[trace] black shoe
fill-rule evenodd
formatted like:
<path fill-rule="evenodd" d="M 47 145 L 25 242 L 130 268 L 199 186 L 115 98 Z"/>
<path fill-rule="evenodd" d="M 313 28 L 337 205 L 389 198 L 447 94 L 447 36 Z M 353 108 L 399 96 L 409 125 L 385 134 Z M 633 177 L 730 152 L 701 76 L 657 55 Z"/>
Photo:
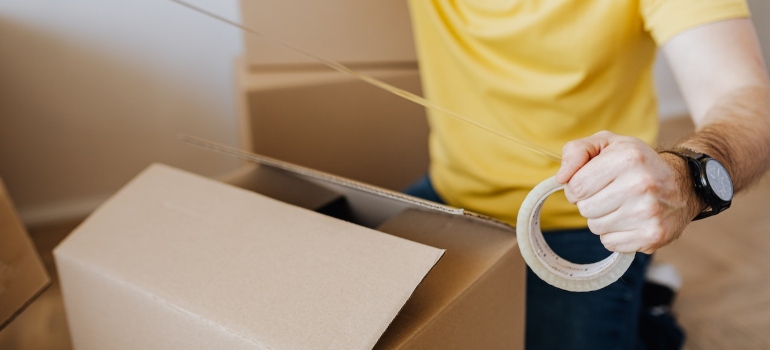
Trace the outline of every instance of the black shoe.
<path fill-rule="evenodd" d="M 648 271 L 642 293 L 642 313 L 640 318 L 639 331 L 640 338 L 647 349 L 674 350 L 682 349 L 685 341 L 685 333 L 676 320 L 671 308 L 677 292 L 681 286 L 681 280 L 672 265 L 652 265 Z"/>

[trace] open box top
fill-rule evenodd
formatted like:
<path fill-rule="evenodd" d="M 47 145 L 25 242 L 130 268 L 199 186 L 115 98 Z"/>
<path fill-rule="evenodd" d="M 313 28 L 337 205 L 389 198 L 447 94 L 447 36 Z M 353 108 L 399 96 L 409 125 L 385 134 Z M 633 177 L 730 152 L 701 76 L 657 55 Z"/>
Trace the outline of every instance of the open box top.
<path fill-rule="evenodd" d="M 508 345 L 521 343 L 523 325 L 523 267 L 511 228 L 458 210 L 433 204 L 355 182 L 250 154 L 260 164 L 228 179 L 233 186 L 157 164 L 147 169 L 95 212 L 55 250 L 73 342 L 76 348 L 220 348 L 237 349 L 410 347 L 426 342 L 439 345 L 442 333 L 472 332 L 471 344 L 483 346 L 491 331 L 506 335 Z M 504 294 L 512 289 L 489 288 L 490 283 L 508 283 L 522 292 Z M 468 317 L 438 317 L 455 312 Z M 471 293 L 479 300 L 468 303 Z M 454 347 L 464 343 L 452 340 Z"/>

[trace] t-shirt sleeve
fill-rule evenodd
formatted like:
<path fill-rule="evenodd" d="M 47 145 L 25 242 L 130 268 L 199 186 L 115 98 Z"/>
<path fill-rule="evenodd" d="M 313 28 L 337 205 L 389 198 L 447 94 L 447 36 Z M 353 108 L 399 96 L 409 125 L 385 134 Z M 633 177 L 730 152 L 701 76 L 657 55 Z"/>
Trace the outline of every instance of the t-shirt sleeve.
<path fill-rule="evenodd" d="M 650 33 L 655 41 L 659 46 L 664 44 L 675 35 L 690 28 L 705 24 L 727 19 L 740 18 L 745 18 L 749 16 L 749 10 L 745 0 L 640 0 L 640 10 L 644 20 L 645 29 Z"/>

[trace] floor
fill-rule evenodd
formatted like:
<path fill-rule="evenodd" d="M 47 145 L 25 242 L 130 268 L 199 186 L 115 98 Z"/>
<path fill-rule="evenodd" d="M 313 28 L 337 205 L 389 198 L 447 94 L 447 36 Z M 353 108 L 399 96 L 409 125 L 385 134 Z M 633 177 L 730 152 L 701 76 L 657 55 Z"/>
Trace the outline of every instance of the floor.
<path fill-rule="evenodd" d="M 682 276 L 684 284 L 675 304 L 675 310 L 688 335 L 686 349 L 770 349 L 770 257 L 770 172 L 761 180 L 748 190 L 737 195 L 731 208 L 715 217 L 691 223 L 679 240 L 655 254 L 655 260 L 674 264 Z M 671 144 L 680 135 L 692 129 L 692 124 L 685 118 L 664 123 L 661 130 L 661 144 Z"/>
<path fill-rule="evenodd" d="M 655 260 L 674 264 L 683 277 L 684 285 L 675 303 L 675 310 L 688 335 L 686 348 L 691 350 L 712 349 L 770 349 L 770 270 L 770 191 L 770 176 L 766 176 L 761 182 L 737 197 L 732 208 L 716 217 L 692 223 L 679 240 L 656 253 Z M 32 230 L 31 234 L 54 281 L 48 290 L 0 334 L 0 349 L 14 350 L 43 349 L 59 350 L 71 348 L 59 286 L 56 277 L 51 251 L 78 223 L 66 223 L 61 225 Z M 663 125 L 662 142 L 669 143 L 692 126 L 687 122 L 676 120 Z"/>

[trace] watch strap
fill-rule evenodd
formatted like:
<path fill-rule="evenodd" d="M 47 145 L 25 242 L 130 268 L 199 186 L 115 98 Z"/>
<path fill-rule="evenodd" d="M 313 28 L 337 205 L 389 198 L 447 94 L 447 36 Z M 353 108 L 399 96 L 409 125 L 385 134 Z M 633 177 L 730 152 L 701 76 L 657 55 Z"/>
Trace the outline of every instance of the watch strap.
<path fill-rule="evenodd" d="M 721 210 L 717 210 L 717 206 L 715 206 L 703 192 L 706 190 L 703 186 L 699 186 L 700 182 L 701 173 L 705 169 L 701 169 L 700 162 L 701 158 L 712 158 L 704 153 L 703 153 L 684 147 L 673 147 L 673 148 L 661 151 L 661 153 L 669 153 L 677 155 L 685 160 L 690 171 L 691 178 L 695 192 L 707 205 L 707 208 L 702 211 L 691 220 L 695 221 L 709 217 L 719 213 L 729 206 L 721 208 Z"/>
<path fill-rule="evenodd" d="M 709 157 L 703 153 L 684 147 L 678 146 L 667 150 L 663 150 L 662 153 L 670 153 L 678 155 L 686 160 L 691 159 L 697 160 L 704 157 L 704 156 Z"/>

